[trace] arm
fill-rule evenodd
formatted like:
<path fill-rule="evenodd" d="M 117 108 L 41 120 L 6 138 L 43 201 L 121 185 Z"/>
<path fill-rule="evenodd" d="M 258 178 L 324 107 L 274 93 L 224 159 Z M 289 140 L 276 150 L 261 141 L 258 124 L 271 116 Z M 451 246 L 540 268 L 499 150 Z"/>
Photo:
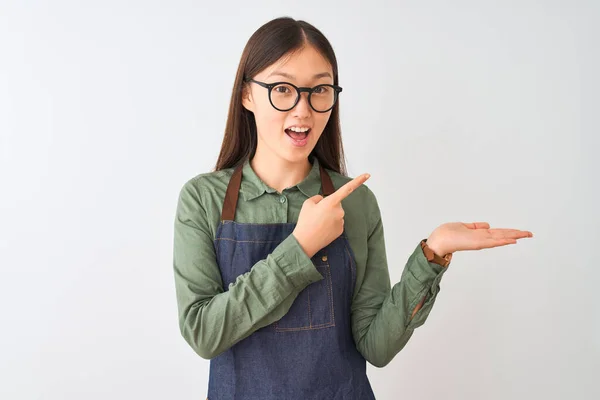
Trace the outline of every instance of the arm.
<path fill-rule="evenodd" d="M 371 198 L 369 202 L 371 208 L 370 219 L 373 223 L 368 236 L 368 253 L 366 269 L 363 282 L 354 298 L 352 306 L 352 326 L 353 334 L 358 350 L 374 366 L 381 367 L 386 366 L 406 344 L 416 328 L 424 324 L 432 308 L 440 288 L 439 283 L 447 268 L 427 260 L 420 243 L 416 247 L 406 263 L 400 281 L 390 288 L 390 280 L 386 256 L 383 225 L 375 196 L 369 191 Z"/>
<path fill-rule="evenodd" d="M 267 257 L 253 265 L 250 271 L 240 276 L 224 291 L 210 228 L 199 192 L 190 180 L 182 189 L 179 196 L 174 227 L 174 242 L 173 261 L 180 330 L 183 337 L 196 353 L 206 359 L 215 357 L 255 331 L 278 320 L 285 315 L 300 291 L 311 283 L 324 279 L 304 252 L 293 235 L 289 236 Z"/>

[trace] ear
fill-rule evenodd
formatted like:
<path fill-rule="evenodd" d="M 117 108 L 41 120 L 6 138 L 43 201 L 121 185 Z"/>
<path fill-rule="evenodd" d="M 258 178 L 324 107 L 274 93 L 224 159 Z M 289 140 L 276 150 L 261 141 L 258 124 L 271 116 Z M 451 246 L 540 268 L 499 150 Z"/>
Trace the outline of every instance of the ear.
<path fill-rule="evenodd" d="M 254 103 L 251 95 L 251 91 L 249 85 L 245 83 L 242 89 L 242 104 L 244 108 L 251 112 L 254 112 Z"/>

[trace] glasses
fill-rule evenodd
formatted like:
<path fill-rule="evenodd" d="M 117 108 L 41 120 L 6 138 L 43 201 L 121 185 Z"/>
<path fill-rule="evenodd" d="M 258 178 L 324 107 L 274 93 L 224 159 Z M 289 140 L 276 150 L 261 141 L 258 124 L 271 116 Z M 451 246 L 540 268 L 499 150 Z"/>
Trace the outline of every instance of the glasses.
<path fill-rule="evenodd" d="M 272 106 L 279 111 L 285 112 L 294 108 L 298 103 L 302 92 L 308 92 L 308 103 L 314 111 L 321 113 L 331 110 L 335 104 L 342 89 L 342 87 L 336 85 L 326 84 L 318 85 L 312 88 L 306 87 L 299 87 L 287 82 L 264 83 L 248 78 L 245 82 L 252 82 L 268 89 L 269 100 Z"/>

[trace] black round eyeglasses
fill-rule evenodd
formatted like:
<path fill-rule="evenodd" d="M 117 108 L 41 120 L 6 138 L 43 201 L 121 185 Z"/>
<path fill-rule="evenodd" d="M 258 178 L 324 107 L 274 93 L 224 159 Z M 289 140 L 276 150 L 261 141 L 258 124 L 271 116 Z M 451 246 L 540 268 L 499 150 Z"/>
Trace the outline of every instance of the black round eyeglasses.
<path fill-rule="evenodd" d="M 340 86 L 328 84 L 322 84 L 311 88 L 307 87 L 298 87 L 291 83 L 285 82 L 266 83 L 257 81 L 253 79 L 247 78 L 245 82 L 252 82 L 268 89 L 269 100 L 272 106 L 279 111 L 285 112 L 294 108 L 298 103 L 302 92 L 308 92 L 308 103 L 314 111 L 321 113 L 327 112 L 333 108 L 342 90 Z"/>

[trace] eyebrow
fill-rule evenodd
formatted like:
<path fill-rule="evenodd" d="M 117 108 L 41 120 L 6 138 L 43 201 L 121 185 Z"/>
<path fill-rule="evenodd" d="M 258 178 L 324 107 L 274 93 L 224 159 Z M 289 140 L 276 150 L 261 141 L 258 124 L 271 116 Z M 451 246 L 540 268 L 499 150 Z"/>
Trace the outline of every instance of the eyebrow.
<path fill-rule="evenodd" d="M 274 71 L 274 72 L 270 74 L 267 78 L 271 77 L 276 75 L 284 77 L 288 79 L 295 80 L 295 76 L 289 74 L 281 71 Z M 313 76 L 313 79 L 321 79 L 319 78 L 327 77 L 332 78 L 331 74 L 328 72 L 323 72 Z"/>

